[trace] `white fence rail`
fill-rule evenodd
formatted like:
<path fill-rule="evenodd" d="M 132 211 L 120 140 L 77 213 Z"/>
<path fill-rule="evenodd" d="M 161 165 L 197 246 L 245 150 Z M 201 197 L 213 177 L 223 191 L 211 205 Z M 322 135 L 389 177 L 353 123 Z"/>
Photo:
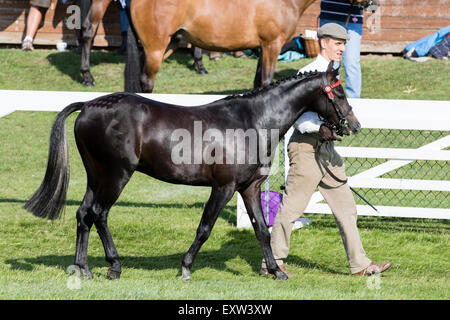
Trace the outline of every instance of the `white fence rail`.
<path fill-rule="evenodd" d="M 363 128 L 374 129 L 418 130 L 439 131 L 449 132 L 448 135 L 415 149 L 397 148 L 345 147 L 336 147 L 337 152 L 343 157 L 354 158 L 373 158 L 390 160 L 349 177 L 349 185 L 355 188 L 367 188 L 413 190 L 422 190 L 446 192 L 450 192 L 450 181 L 408 179 L 408 177 L 401 179 L 378 178 L 383 175 L 407 165 L 416 160 L 427 160 L 450 161 L 450 151 L 445 149 L 450 147 L 450 101 L 397 100 L 367 99 L 349 99 L 351 105 Z M 422 218 L 450 219 L 450 208 L 437 208 L 390 206 L 376 206 L 379 212 L 375 212 L 369 205 L 357 205 L 358 215 Z M 305 210 L 308 213 L 317 213 L 330 214 L 331 211 L 327 204 L 321 203 L 324 199 L 319 192 L 315 192 Z M 238 227 L 252 227 L 243 203 L 242 198 L 238 197 Z M 289 169 L 287 150 L 287 144 L 294 129 L 292 127 L 285 137 L 285 180 Z M 443 169 L 450 172 L 450 167 L 447 163 Z"/>
<path fill-rule="evenodd" d="M 336 147 L 342 157 L 389 159 L 389 160 L 357 174 L 349 178 L 349 184 L 353 187 L 368 188 L 414 190 L 425 190 L 445 192 L 450 192 L 450 181 L 408 179 L 408 177 L 401 179 L 378 178 L 382 175 L 407 165 L 416 160 L 429 160 L 450 161 L 450 151 L 445 149 L 450 147 L 450 134 L 416 149 L 353 147 Z M 363 128 L 385 129 L 450 131 L 450 101 L 389 100 L 379 99 L 349 99 Z M 38 111 L 59 111 L 71 103 L 78 101 L 86 101 L 108 93 L 101 92 L 59 92 L 8 90 L 0 90 L 0 118 L 17 110 Z M 364 205 L 357 205 L 358 215 L 372 215 L 404 217 L 450 219 L 450 208 L 429 208 L 382 206 L 377 206 L 378 213 L 368 206 Z M 142 94 L 146 97 L 161 101 L 189 106 L 198 105 L 214 101 L 223 97 L 219 95 L 182 95 L 160 94 Z M 313 196 L 305 212 L 312 213 L 331 213 L 328 205 L 319 202 L 324 200 L 318 191 Z M 238 227 L 251 227 L 250 222 L 241 198 L 238 195 Z M 293 131 L 292 128 L 286 136 L 286 143 Z M 286 177 L 288 170 L 288 161 L 286 161 L 285 172 Z M 450 166 L 446 164 L 443 170 L 450 170 Z M 285 145 L 285 159 L 288 159 L 286 152 Z"/>

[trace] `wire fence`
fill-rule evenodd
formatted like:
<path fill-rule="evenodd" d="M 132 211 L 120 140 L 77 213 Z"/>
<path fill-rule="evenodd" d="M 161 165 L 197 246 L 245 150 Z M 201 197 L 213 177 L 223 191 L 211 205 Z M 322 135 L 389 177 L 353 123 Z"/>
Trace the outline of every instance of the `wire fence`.
<path fill-rule="evenodd" d="M 378 129 L 362 129 L 359 134 L 346 137 L 340 142 L 336 142 L 336 147 L 359 147 L 382 148 L 413 149 L 419 148 L 450 135 L 450 131 Z M 353 188 L 376 206 L 414 207 L 450 209 L 450 191 L 373 188 Z M 391 179 L 450 181 L 450 162 L 443 160 L 407 160 L 404 164 L 377 177 Z M 388 159 L 359 158 L 343 158 L 346 168 L 347 177 L 353 176 L 392 160 Z M 268 183 L 262 184 L 262 190 L 269 189 L 283 193 L 285 178 L 284 168 L 288 161 L 282 151 L 284 142 L 284 138 L 280 143 L 279 169 L 268 178 Z M 355 196 L 356 204 L 366 205 L 360 198 Z M 449 146 L 442 150 L 450 150 Z M 266 212 L 267 207 L 262 209 Z M 326 203 L 322 201 L 318 203 Z"/>

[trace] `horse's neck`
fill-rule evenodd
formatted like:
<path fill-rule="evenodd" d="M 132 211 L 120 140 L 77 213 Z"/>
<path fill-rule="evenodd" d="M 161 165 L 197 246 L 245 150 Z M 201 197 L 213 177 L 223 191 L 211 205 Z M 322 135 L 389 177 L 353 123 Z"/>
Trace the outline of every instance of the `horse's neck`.
<path fill-rule="evenodd" d="M 284 88 L 280 87 L 278 91 L 271 91 L 268 96 L 262 97 L 265 106 L 261 109 L 261 104 L 256 105 L 255 108 L 259 107 L 258 118 L 257 122 L 261 128 L 278 129 L 280 138 L 284 136 L 289 129 L 302 114 L 308 110 L 308 101 L 320 85 L 317 78 L 309 80 L 306 79 L 297 85 L 293 84 L 286 84 Z"/>

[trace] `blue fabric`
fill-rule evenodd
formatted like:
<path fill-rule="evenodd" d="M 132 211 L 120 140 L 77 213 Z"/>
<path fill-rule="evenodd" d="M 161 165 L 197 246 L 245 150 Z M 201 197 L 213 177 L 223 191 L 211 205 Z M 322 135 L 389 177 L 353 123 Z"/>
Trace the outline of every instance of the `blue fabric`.
<path fill-rule="evenodd" d="M 126 32 L 128 32 L 127 31 L 129 27 L 129 23 L 127 11 L 129 10 L 130 6 L 130 1 L 132 0 L 120 0 L 119 12 L 120 26 L 121 32 L 122 34 Z M 123 6 L 124 2 L 126 6 L 124 8 Z"/>
<path fill-rule="evenodd" d="M 290 62 L 298 60 L 302 58 L 305 58 L 305 55 L 295 51 L 288 51 L 278 56 L 277 60 L 279 61 Z"/>
<path fill-rule="evenodd" d="M 450 52 L 450 34 L 448 34 L 448 35 L 444 37 L 444 39 L 432 47 L 429 51 L 429 52 L 432 56 L 436 58 L 443 59 L 448 57 Z"/>
<path fill-rule="evenodd" d="M 419 57 L 425 56 L 433 46 L 440 42 L 449 32 L 450 34 L 450 25 L 442 28 L 435 33 L 433 34 L 418 40 L 408 45 L 404 48 L 406 52 L 407 52 L 414 48 L 414 49 Z"/>
<path fill-rule="evenodd" d="M 350 39 L 346 42 L 345 49 L 342 60 L 345 72 L 346 88 L 345 87 L 347 98 L 360 98 L 362 81 L 361 78 L 360 52 L 362 33 L 362 24 L 354 23 L 349 23 L 347 27 L 347 32 L 350 37 Z M 332 22 L 337 23 L 345 27 L 345 22 L 322 19 L 320 19 L 320 26 Z"/>

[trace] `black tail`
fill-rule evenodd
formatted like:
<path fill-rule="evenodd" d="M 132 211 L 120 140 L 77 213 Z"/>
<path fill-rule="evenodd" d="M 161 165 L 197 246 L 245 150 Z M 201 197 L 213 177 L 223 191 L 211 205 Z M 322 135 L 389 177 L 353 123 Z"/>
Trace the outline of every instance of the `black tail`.
<path fill-rule="evenodd" d="M 67 140 L 65 124 L 67 117 L 73 112 L 81 110 L 84 105 L 83 101 L 69 105 L 58 114 L 51 131 L 49 153 L 47 167 L 45 176 L 40 186 L 28 202 L 23 207 L 38 217 L 45 218 L 53 220 L 59 217 L 63 209 L 65 203 L 67 190 L 69 182 L 69 160 Z"/>
<path fill-rule="evenodd" d="M 133 93 L 142 92 L 142 88 L 140 80 L 140 75 L 142 70 L 140 62 L 140 58 L 138 45 L 136 32 L 135 31 L 131 24 L 131 19 L 130 22 L 130 26 L 127 33 L 126 63 L 124 72 L 125 84 L 124 91 Z"/>

